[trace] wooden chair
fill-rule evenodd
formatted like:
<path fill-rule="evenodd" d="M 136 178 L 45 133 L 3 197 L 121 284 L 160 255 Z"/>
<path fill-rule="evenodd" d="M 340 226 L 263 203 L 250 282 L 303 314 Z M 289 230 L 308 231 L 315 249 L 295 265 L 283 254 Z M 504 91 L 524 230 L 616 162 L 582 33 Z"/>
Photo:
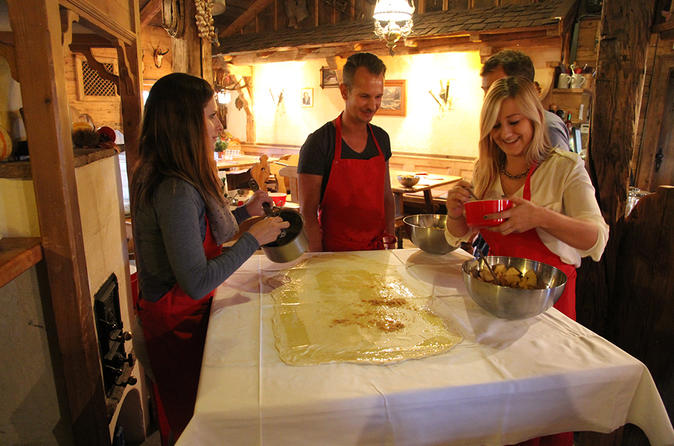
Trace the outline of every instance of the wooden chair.
<path fill-rule="evenodd" d="M 249 168 L 248 170 L 235 172 L 227 172 L 225 177 L 228 190 L 245 189 L 250 189 L 249 183 L 250 179 L 255 179 L 261 189 L 266 189 L 266 183 L 270 176 L 270 169 L 267 155 L 260 155 L 260 161 Z"/>
<path fill-rule="evenodd" d="M 280 172 L 284 167 L 297 166 L 299 155 L 295 154 L 282 155 L 278 161 L 273 162 L 269 165 L 270 171 L 277 188 L 277 192 L 286 193 L 290 193 L 290 181 L 288 177 L 282 175 Z"/>

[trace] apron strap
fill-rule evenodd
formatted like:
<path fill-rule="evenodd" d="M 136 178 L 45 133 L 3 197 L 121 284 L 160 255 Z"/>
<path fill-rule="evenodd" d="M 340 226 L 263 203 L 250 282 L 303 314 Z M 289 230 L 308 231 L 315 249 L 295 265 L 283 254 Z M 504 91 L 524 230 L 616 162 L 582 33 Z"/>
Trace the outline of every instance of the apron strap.
<path fill-rule="evenodd" d="M 523 194 L 523 198 L 526 200 L 530 201 L 531 199 L 531 191 L 530 180 L 532 175 L 538 166 L 538 162 L 534 162 L 529 171 L 526 178 L 524 186 Z"/>

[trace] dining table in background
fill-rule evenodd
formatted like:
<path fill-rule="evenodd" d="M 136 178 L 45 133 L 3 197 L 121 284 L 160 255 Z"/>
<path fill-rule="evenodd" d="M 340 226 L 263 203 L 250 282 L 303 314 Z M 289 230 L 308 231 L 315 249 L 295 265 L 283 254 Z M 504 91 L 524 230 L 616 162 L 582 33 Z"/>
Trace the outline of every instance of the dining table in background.
<path fill-rule="evenodd" d="M 238 169 L 244 169 L 249 168 L 261 161 L 260 160 L 260 156 L 247 155 L 236 155 L 229 157 L 225 157 L 221 158 L 216 161 L 219 170 Z M 277 160 L 277 158 L 268 158 L 267 162 L 271 163 Z"/>
<path fill-rule="evenodd" d="M 404 195 L 407 194 L 421 192 L 423 193 L 425 208 L 426 213 L 432 214 L 436 212 L 433 201 L 432 189 L 458 182 L 463 177 L 451 175 L 421 174 L 405 171 L 391 170 L 390 175 L 391 189 L 394 195 L 394 199 L 396 212 L 396 216 L 403 215 Z M 399 175 L 417 175 L 421 178 L 418 183 L 411 187 L 403 187 L 398 180 Z"/>
<path fill-rule="evenodd" d="M 261 254 L 253 256 L 217 289 L 211 310 L 194 416 L 177 442 L 178 446 L 216 444 L 241 445 L 465 445 L 492 445 L 513 444 L 534 437 L 568 431 L 611 432 L 629 422 L 640 427 L 654 446 L 674 445 L 674 431 L 653 379 L 644 364 L 601 337 L 552 308 L 535 318 L 511 321 L 494 318 L 471 300 L 464 286 L 461 264 L 471 257 L 460 249 L 440 256 L 413 249 L 356 252 L 353 269 L 368 268 L 374 263 L 395 271 L 411 289 L 428 289 L 428 307 L 464 337 L 463 341 L 445 353 L 414 360 L 378 365 L 337 362 L 308 366 L 289 366 L 280 360 L 272 327 L 275 303 L 271 293 L 274 281 L 270 279 L 312 256 L 334 256 L 334 253 L 307 253 L 291 264 L 274 264 Z"/>

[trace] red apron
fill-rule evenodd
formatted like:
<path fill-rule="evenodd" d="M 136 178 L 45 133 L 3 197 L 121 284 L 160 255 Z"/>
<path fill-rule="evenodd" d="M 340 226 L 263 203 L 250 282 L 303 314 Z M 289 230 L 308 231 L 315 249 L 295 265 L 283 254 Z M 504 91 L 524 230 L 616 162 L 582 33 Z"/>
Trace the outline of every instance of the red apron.
<path fill-rule="evenodd" d="M 177 283 L 155 303 L 140 299 L 136 301 L 136 308 L 142 324 L 147 350 L 155 380 L 154 385 L 162 441 L 162 445 L 166 445 L 178 438 L 192 417 L 196 398 L 204 346 L 213 291 L 198 300 L 194 300 L 181 289 Z M 208 219 L 206 219 L 206 235 L 203 244 L 205 254 L 208 259 L 215 257 L 221 253 L 221 248 L 215 242 L 212 236 Z"/>
<path fill-rule="evenodd" d="M 327 185 L 323 195 L 318 217 L 322 229 L 323 247 L 324 251 L 344 251 L 384 249 L 382 238 L 385 234 L 386 224 L 384 205 L 384 183 L 386 179 L 386 161 L 369 123 L 368 128 L 379 154 L 368 160 L 342 158 L 342 124 L 341 115 L 333 121 L 336 128 L 335 147 L 334 157 Z"/>
<path fill-rule="evenodd" d="M 563 293 L 554 306 L 571 319 L 575 320 L 575 294 L 576 272 L 575 266 L 564 263 L 559 256 L 550 251 L 541 240 L 534 228 L 525 232 L 506 235 L 493 231 L 485 230 L 480 232 L 490 247 L 490 255 L 498 256 L 499 255 L 530 259 L 551 265 L 563 271 L 567 277 L 567 283 Z M 567 432 L 538 438 L 534 438 L 518 444 L 518 446 L 573 446 L 573 432 Z M 531 177 L 537 166 L 533 165 L 529 171 L 524 185 L 523 198 L 531 201 L 531 190 L 530 183 Z"/>

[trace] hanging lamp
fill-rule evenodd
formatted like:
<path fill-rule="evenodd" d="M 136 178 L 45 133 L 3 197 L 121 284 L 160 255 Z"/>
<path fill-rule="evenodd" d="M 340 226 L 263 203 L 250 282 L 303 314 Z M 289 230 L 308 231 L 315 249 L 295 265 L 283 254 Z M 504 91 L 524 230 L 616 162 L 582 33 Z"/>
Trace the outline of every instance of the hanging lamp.
<path fill-rule="evenodd" d="M 412 15 L 415 10 L 414 4 L 407 0 L 378 0 L 374 9 L 373 17 L 375 21 L 375 27 L 374 31 L 376 36 L 384 41 L 389 49 L 389 51 L 393 56 L 393 50 L 401 38 L 404 40 L 411 34 L 413 24 Z"/>

